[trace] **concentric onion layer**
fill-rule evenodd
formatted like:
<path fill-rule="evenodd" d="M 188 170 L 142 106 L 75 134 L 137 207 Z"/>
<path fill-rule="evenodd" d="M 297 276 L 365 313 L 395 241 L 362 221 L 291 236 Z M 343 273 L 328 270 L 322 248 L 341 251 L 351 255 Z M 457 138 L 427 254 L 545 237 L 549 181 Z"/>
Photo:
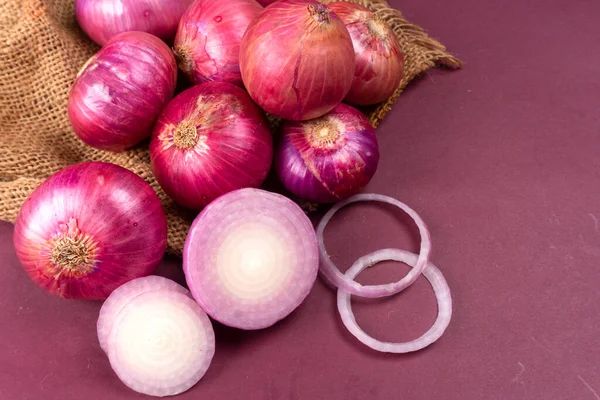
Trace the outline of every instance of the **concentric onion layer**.
<path fill-rule="evenodd" d="M 315 281 L 318 268 L 318 253 L 316 237 L 310 221 L 297 205 L 283 196 L 257 189 L 242 189 L 223 196 L 208 206 L 195 220 L 188 235 L 184 250 L 184 270 L 188 285 L 194 297 L 209 315 L 227 325 L 243 329 L 261 329 L 271 325 L 290 314 L 307 296 Z"/>
<path fill-rule="evenodd" d="M 441 271 L 435 266 L 429 262 L 422 272 L 433 288 L 438 304 L 438 315 L 433 325 L 427 332 L 417 339 L 403 343 L 396 343 L 382 342 L 370 336 L 359 327 L 351 308 L 351 295 L 342 289 L 338 289 L 337 298 L 338 309 L 343 322 L 347 329 L 360 341 L 376 351 L 394 353 L 404 353 L 416 351 L 425 348 L 439 339 L 443 334 L 450 322 L 452 313 L 452 300 L 449 287 Z M 416 254 L 396 249 L 383 249 L 362 257 L 355 262 L 345 275 L 350 279 L 354 279 L 364 269 L 382 261 L 391 260 L 403 262 L 413 267 L 417 265 L 419 258 Z"/>
<path fill-rule="evenodd" d="M 168 42 L 172 41 L 175 35 L 179 21 L 183 13 L 193 0 L 75 0 L 75 13 L 78 23 L 84 31 L 93 41 L 102 46 L 113 37 L 122 32 L 139 31 L 150 33 Z"/>
<path fill-rule="evenodd" d="M 365 116 L 359 111 L 347 105 L 341 104 L 324 116 L 313 120 L 298 122 L 284 121 L 282 127 L 283 135 L 276 148 L 274 166 L 277 173 L 286 188 L 296 196 L 311 201 L 321 203 L 331 203 L 345 199 L 360 192 L 369 182 L 377 170 L 379 155 L 378 143 L 374 130 Z"/>
<path fill-rule="evenodd" d="M 196 0 L 187 10 L 182 17 L 178 27 L 174 45 L 174 50 L 179 67 L 194 84 L 210 81 L 225 81 L 239 86 L 243 86 L 239 65 L 239 52 L 241 39 L 249 24 L 264 9 L 254 0 L 229 0 L 225 1 L 205 0 Z"/>
<path fill-rule="evenodd" d="M 115 322 L 109 338 L 108 347 L 108 355 L 112 367 L 123 383 L 135 391 L 154 396 L 167 396 L 179 394 L 187 390 L 197 383 L 207 371 L 215 351 L 215 338 L 210 320 L 195 301 L 184 294 L 174 291 L 154 291 L 140 294 L 129 302 L 122 310 Z"/>
<path fill-rule="evenodd" d="M 210 82 L 195 86 L 181 93 L 171 101 L 161 115 L 155 127 L 150 145 L 151 162 L 155 176 L 166 193 L 179 204 L 187 208 L 199 210 L 218 197 L 227 192 L 246 187 L 258 187 L 263 183 L 270 169 L 273 153 L 272 137 L 265 116 L 243 89 L 224 82 Z"/>
<path fill-rule="evenodd" d="M 352 85 L 344 100 L 349 103 L 357 105 L 369 105 L 378 103 L 390 97 L 399 86 L 404 72 L 404 57 L 397 36 L 379 16 L 361 5 L 349 2 L 341 1 L 333 3 L 328 6 L 341 20 L 345 25 L 351 37 L 355 53 L 356 65 Z"/>
<path fill-rule="evenodd" d="M 192 297 L 190 293 L 187 289 L 173 281 L 163 277 L 153 275 L 147 277 L 137 278 L 122 285 L 113 291 L 101 307 L 97 324 L 97 333 L 100 346 L 106 353 L 108 349 L 107 344 L 114 323 L 121 310 L 134 298 L 143 293 L 154 291 L 175 291 Z"/>
<path fill-rule="evenodd" d="M 349 33 L 341 20 L 324 5 L 314 0 L 288 0 L 274 3 L 266 8 L 255 18 L 246 31 L 240 44 L 240 67 L 243 83 L 252 97 L 265 111 L 288 120 L 305 120 L 319 117 L 330 111 L 341 102 L 348 92 L 352 83 L 355 65 L 355 57 Z"/>
<path fill-rule="evenodd" d="M 21 208 L 15 225 L 14 240 L 15 250 L 25 270 L 36 283 L 50 292 L 63 297 L 83 299 L 106 299 L 112 291 L 127 281 L 151 274 L 155 270 L 163 256 L 167 245 L 167 221 L 160 202 L 155 192 L 143 179 L 127 169 L 113 164 L 97 162 L 87 162 L 70 166 L 51 176 L 31 194 Z"/>
<path fill-rule="evenodd" d="M 168 46 L 155 36 L 142 32 L 126 32 L 116 36 L 111 40 L 85 64 L 77 76 L 69 94 L 68 105 L 68 115 L 72 128 L 82 141 L 95 148 L 118 152 L 133 146 L 146 138 L 151 134 L 153 126 L 161 111 L 173 96 L 176 84 L 177 68 L 174 57 Z"/>

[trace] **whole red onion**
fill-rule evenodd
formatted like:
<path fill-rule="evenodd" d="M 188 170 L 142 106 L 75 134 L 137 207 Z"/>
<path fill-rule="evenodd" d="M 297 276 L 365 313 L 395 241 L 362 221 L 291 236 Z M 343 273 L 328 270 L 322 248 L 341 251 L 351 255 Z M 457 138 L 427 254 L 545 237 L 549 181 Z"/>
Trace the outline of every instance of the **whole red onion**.
<path fill-rule="evenodd" d="M 96 148 L 118 152 L 134 145 L 148 137 L 159 114 L 172 97 L 175 89 L 177 69 L 174 58 L 168 46 L 155 36 L 141 32 L 128 32 L 117 35 L 86 63 L 77 76 L 69 94 L 68 105 L 68 113 L 71 124 L 76 134 L 87 144 Z"/>
<path fill-rule="evenodd" d="M 150 145 L 150 155 L 154 173 L 163 190 L 175 201 L 182 206 L 193 209 L 200 209 L 223 194 L 239 188 L 260 186 L 266 177 L 272 163 L 272 137 L 265 116 L 243 89 L 225 82 L 209 82 L 191 88 L 176 96 L 168 105 L 157 121 Z"/>
<path fill-rule="evenodd" d="M 325 6 L 314 0 L 286 0 L 277 2 L 263 10 L 249 27 L 242 39 L 240 50 L 240 65 L 243 81 L 251 96 L 265 111 L 288 120 L 306 120 L 322 116 L 338 105 L 347 94 L 353 80 L 355 58 L 351 40 L 347 30 L 339 18 Z"/>
<path fill-rule="evenodd" d="M 178 28 L 174 46 L 174 50 L 179 67 L 194 84 L 210 81 L 224 81 L 242 86 L 239 64 L 239 51 L 241 39 L 249 24 L 263 9 L 255 0 L 231 0 L 225 1 L 203 0 L 196 0 L 188 9 L 182 17 Z"/>
<path fill-rule="evenodd" d="M 351 88 L 344 100 L 349 103 L 360 105 L 368 105 L 378 103 L 390 97 L 399 86 L 404 70 L 404 59 L 397 36 L 379 16 L 361 5 L 342 1 L 330 4 L 330 9 L 337 14 L 346 26 L 351 36 L 356 56 L 356 67 Z"/>
<path fill-rule="evenodd" d="M 86 34 L 95 42 L 102 46 L 113 37 L 120 33 L 130 31 L 140 31 L 152 34 L 168 42 L 172 41 L 175 35 L 178 23 L 183 13 L 193 0 L 75 0 L 75 13 L 77 21 Z"/>
<path fill-rule="evenodd" d="M 370 181 L 377 169 L 379 154 L 377 141 L 374 130 L 364 115 L 350 106 L 341 104 L 323 117 L 303 122 L 284 122 L 282 127 L 283 135 L 276 149 L 274 165 L 277 174 L 287 189 L 300 198 L 319 203 L 329 203 L 343 200 L 361 191 Z"/>
<path fill-rule="evenodd" d="M 165 252 L 167 241 L 167 227 L 166 218 L 158 198 L 152 188 L 141 178 L 129 170 L 113 164 L 97 162 L 87 162 L 70 166 L 51 176 L 28 197 L 18 214 L 14 234 L 14 243 L 17 255 L 26 271 L 37 284 L 52 293 L 66 298 L 89 299 L 105 299 L 115 289 L 129 280 L 151 274 L 157 267 Z"/>

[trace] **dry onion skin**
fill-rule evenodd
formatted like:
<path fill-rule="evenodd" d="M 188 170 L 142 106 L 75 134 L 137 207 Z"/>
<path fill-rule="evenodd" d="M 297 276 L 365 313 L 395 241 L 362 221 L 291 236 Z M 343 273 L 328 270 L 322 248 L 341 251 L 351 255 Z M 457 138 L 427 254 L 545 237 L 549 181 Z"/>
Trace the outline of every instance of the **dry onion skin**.
<path fill-rule="evenodd" d="M 222 196 L 205 208 L 194 221 L 187 237 L 183 254 L 183 266 L 187 283 L 195 299 L 210 316 L 226 325 L 246 330 L 266 328 L 290 314 L 306 297 L 314 284 L 318 270 L 318 253 L 317 240 L 311 222 L 298 205 L 283 196 L 258 189 L 247 188 L 234 191 Z"/>
<path fill-rule="evenodd" d="M 431 244 L 430 233 L 425 223 L 416 211 L 398 200 L 388 196 L 377 194 L 358 194 L 333 206 L 320 221 L 317 227 L 317 234 L 321 261 L 320 268 L 321 273 L 334 285 L 347 292 L 362 297 L 373 298 L 389 296 L 400 292 L 415 282 L 428 263 L 431 250 Z M 377 285 L 362 285 L 346 275 L 342 274 L 332 261 L 326 251 L 324 241 L 324 231 L 327 224 L 338 210 L 349 204 L 364 201 L 373 201 L 386 203 L 398 207 L 411 217 L 417 226 L 421 237 L 420 251 L 414 267 L 405 277 L 398 281 L 393 283 Z"/>
<path fill-rule="evenodd" d="M 177 395 L 191 388 L 203 377 L 209 367 L 215 352 L 215 336 L 210 320 L 195 301 L 185 294 L 171 290 L 144 292 L 128 301 L 115 320 L 107 343 L 109 360 L 112 368 L 123 383 L 136 392 L 159 397 Z"/>
<path fill-rule="evenodd" d="M 342 321 L 351 334 L 364 344 L 377 351 L 392 353 L 405 353 L 417 351 L 426 347 L 438 340 L 443 334 L 450 322 L 452 313 L 452 301 L 449 287 L 444 277 L 438 268 L 429 262 L 422 272 L 423 276 L 428 280 L 434 291 L 438 305 L 438 315 L 433 325 L 427 332 L 417 339 L 403 343 L 392 343 L 379 341 L 366 333 L 359 327 L 351 308 L 351 295 L 340 288 L 337 293 L 337 305 Z M 396 249 L 383 249 L 364 256 L 357 260 L 354 264 L 344 275 L 353 280 L 361 271 L 382 261 L 391 260 L 403 262 L 413 267 L 417 265 L 419 257 L 413 253 Z"/>

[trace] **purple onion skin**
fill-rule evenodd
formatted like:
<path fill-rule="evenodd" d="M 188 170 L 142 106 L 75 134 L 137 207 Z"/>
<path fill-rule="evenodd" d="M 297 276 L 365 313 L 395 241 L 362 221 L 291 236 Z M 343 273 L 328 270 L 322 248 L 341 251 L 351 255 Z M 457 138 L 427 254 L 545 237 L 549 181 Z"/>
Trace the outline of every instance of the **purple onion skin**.
<path fill-rule="evenodd" d="M 355 57 L 349 33 L 339 18 L 325 6 L 314 0 L 284 0 L 275 3 L 264 9 L 250 25 L 242 40 L 240 48 L 240 67 L 244 84 L 253 99 L 267 112 L 288 120 L 306 120 L 319 117 L 330 111 L 340 103 L 349 91 L 353 79 L 355 64 Z"/>
<path fill-rule="evenodd" d="M 276 148 L 274 164 L 275 171 L 287 189 L 300 198 L 319 203 L 331 203 L 343 200 L 363 190 L 375 173 L 378 165 L 379 157 L 378 144 L 374 130 L 364 115 L 349 105 L 340 104 L 332 111 L 321 118 L 302 122 L 284 122 L 282 127 L 283 135 Z M 336 133 L 332 131 L 332 126 Z"/>
<path fill-rule="evenodd" d="M 205 0 L 196 0 L 188 9 L 182 17 L 178 28 L 174 46 L 174 50 L 179 67 L 193 84 L 198 84 L 210 81 L 225 81 L 243 87 L 239 64 L 239 52 L 241 39 L 249 24 L 264 8 L 254 0 L 229 0 L 225 1 Z"/>
<path fill-rule="evenodd" d="M 399 86 L 403 75 L 404 67 L 404 60 L 400 45 L 396 35 L 385 22 L 370 10 L 358 4 L 346 2 L 337 2 L 329 5 L 331 9 L 342 21 L 346 26 L 352 39 L 356 57 L 356 66 L 352 85 L 344 101 L 356 105 L 369 105 L 378 103 L 389 98 Z"/>
<path fill-rule="evenodd" d="M 146 32 L 156 36 L 167 42 L 172 42 L 175 35 L 180 18 L 193 0 L 75 0 L 75 16 L 81 28 L 95 43 L 102 46 L 119 33 L 134 31 Z"/>
<path fill-rule="evenodd" d="M 86 162 L 67 167 L 49 178 L 30 195 L 21 208 L 15 225 L 14 242 L 17 255 L 25 270 L 36 283 L 49 292 L 62 297 L 77 299 L 106 299 L 112 291 L 127 281 L 151 274 L 156 269 L 164 254 L 167 242 L 167 223 L 160 201 L 151 187 L 141 178 L 129 170 L 110 163 Z M 68 258 L 79 260 L 69 264 Z"/>
<path fill-rule="evenodd" d="M 259 4 L 263 6 L 264 7 L 266 7 L 280 0 L 257 0 Z"/>
<path fill-rule="evenodd" d="M 245 187 L 259 187 L 265 180 L 272 163 L 273 151 L 272 136 L 265 116 L 243 89 L 225 82 L 208 82 L 188 89 L 177 96 L 168 105 L 157 121 L 150 145 L 150 155 L 154 173 L 163 190 L 177 203 L 187 208 L 199 210 L 218 197 L 228 192 Z"/>
<path fill-rule="evenodd" d="M 174 57 L 167 45 L 156 37 L 142 32 L 127 32 L 116 36 L 85 64 L 77 76 L 69 95 L 68 104 L 68 113 L 72 128 L 82 141 L 91 146 L 99 149 L 120 152 L 142 141 L 151 134 L 153 125 L 161 111 L 173 96 L 177 78 L 177 69 Z"/>

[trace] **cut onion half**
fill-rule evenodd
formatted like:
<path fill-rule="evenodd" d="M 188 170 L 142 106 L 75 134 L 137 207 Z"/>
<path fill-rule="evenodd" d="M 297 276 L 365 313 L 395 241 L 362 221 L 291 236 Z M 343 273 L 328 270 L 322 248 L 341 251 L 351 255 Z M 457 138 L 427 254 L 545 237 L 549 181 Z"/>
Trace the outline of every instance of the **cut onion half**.
<path fill-rule="evenodd" d="M 315 233 L 311 222 L 298 205 L 283 196 L 258 189 L 247 188 L 231 192 L 220 197 L 203 210 L 193 223 L 186 240 L 183 255 L 183 266 L 188 286 L 196 300 L 209 315 L 225 325 L 248 330 L 266 328 L 287 316 L 305 299 L 314 284 L 318 270 L 318 247 Z"/>
<path fill-rule="evenodd" d="M 337 304 L 342 321 L 351 334 L 368 347 L 380 352 L 397 353 L 407 353 L 422 349 L 437 341 L 443 334 L 450 322 L 452 313 L 452 301 L 449 287 L 444 277 L 438 268 L 429 262 L 422 272 L 433 288 L 438 304 L 438 315 L 432 327 L 419 338 L 409 342 L 399 343 L 382 342 L 370 336 L 359 327 L 351 308 L 351 295 L 340 288 L 337 293 Z M 419 259 L 416 254 L 396 249 L 383 249 L 369 254 L 358 259 L 354 264 L 345 274 L 349 279 L 353 279 L 364 269 L 382 261 L 391 260 L 399 261 L 407 264 L 414 268 Z"/>
<path fill-rule="evenodd" d="M 172 280 L 162 277 L 153 275 L 146 277 L 138 278 L 128 282 L 115 289 L 103 304 L 100 310 L 97 325 L 97 333 L 100 346 L 106 353 L 108 349 L 107 344 L 111 330 L 116 319 L 121 310 L 127 305 L 127 303 L 140 294 L 152 291 L 174 291 L 191 296 L 190 292 L 185 288 Z"/>
<path fill-rule="evenodd" d="M 400 292 L 415 282 L 427 264 L 429 260 L 431 249 L 430 233 L 425 223 L 416 211 L 398 200 L 388 196 L 377 194 L 358 194 L 334 205 L 325 215 L 318 224 L 317 229 L 317 235 L 321 260 L 320 267 L 321 272 L 332 284 L 341 289 L 352 294 L 363 297 L 370 298 L 386 297 Z M 325 248 L 324 239 L 324 231 L 326 226 L 336 212 L 345 206 L 349 204 L 364 201 L 374 201 L 386 203 L 393 205 L 401 209 L 413 219 L 417 226 L 421 237 L 421 241 L 419 255 L 414 267 L 407 275 L 397 282 L 387 284 L 373 285 L 363 285 L 355 281 L 347 275 L 342 274 L 329 257 Z"/>
<path fill-rule="evenodd" d="M 175 291 L 163 290 L 143 293 L 134 298 L 122 309 L 113 325 L 108 342 L 108 354 L 111 366 L 122 382 L 136 392 L 159 397 L 175 395 L 184 392 L 196 384 L 207 371 L 215 351 L 215 338 L 211 323 L 208 317 L 194 300 L 184 294 Z"/>

